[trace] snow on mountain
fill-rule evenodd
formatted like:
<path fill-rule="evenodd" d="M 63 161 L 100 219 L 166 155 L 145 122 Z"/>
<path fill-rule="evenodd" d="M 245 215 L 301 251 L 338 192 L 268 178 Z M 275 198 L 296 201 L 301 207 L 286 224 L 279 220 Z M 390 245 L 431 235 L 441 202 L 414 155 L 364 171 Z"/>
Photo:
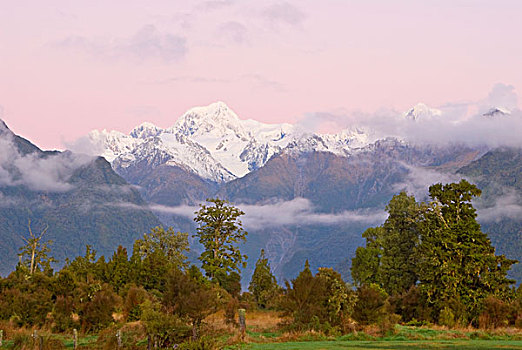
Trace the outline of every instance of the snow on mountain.
<path fill-rule="evenodd" d="M 492 117 L 503 116 L 507 116 L 511 114 L 511 112 L 509 109 L 502 107 L 492 107 L 486 112 L 482 114 L 485 117 Z"/>
<path fill-rule="evenodd" d="M 410 120 L 429 119 L 434 117 L 441 116 L 442 112 L 440 110 L 428 107 L 428 106 L 423 103 L 419 103 L 407 111 L 403 114 L 405 118 Z"/>
<path fill-rule="evenodd" d="M 103 131 L 95 130 L 92 131 L 86 136 L 91 145 L 95 153 L 97 153 L 102 156 L 108 161 L 112 163 L 117 157 L 131 153 L 134 148 L 140 143 L 140 140 L 133 137 L 117 131 L 108 131 L 104 129 Z"/>
<path fill-rule="evenodd" d="M 358 128 L 347 129 L 335 134 L 322 134 L 308 133 L 291 124 L 267 124 L 252 120 L 241 120 L 224 102 L 216 102 L 204 107 L 192 108 L 182 115 L 171 128 L 163 129 L 151 123 L 143 123 L 132 130 L 129 135 L 115 131 L 92 131 L 87 137 L 97 152 L 112 163 L 116 170 L 138 164 L 154 168 L 162 164 L 179 166 L 204 178 L 217 182 L 226 182 L 245 175 L 262 166 L 273 156 L 282 152 L 307 152 L 316 151 L 329 152 L 346 157 L 354 152 L 376 141 L 369 130 Z M 430 108 L 423 104 L 418 104 L 403 115 L 412 120 L 440 115 L 440 111 Z"/>

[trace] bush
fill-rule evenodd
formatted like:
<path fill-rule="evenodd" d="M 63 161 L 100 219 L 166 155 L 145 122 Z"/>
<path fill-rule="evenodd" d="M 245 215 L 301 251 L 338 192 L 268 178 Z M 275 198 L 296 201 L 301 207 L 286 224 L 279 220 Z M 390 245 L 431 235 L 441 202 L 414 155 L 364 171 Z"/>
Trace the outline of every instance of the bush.
<path fill-rule="evenodd" d="M 506 303 L 499 299 L 493 296 L 488 296 L 483 302 L 483 310 L 479 317 L 479 326 L 484 329 L 491 328 L 497 328 L 503 326 L 507 326 L 509 322 L 508 319 L 510 311 L 510 306 Z"/>
<path fill-rule="evenodd" d="M 216 343 L 212 338 L 208 337 L 203 337 L 196 340 L 194 340 L 180 344 L 177 348 L 179 350 L 211 350 L 218 349 L 218 347 Z"/>
<path fill-rule="evenodd" d="M 456 323 L 455 320 L 455 316 L 453 312 L 450 308 L 446 306 L 440 311 L 439 318 L 439 324 L 443 326 L 446 326 L 450 328 L 454 327 Z"/>
<path fill-rule="evenodd" d="M 353 318 L 359 323 L 364 325 L 375 324 L 384 314 L 388 313 L 387 295 L 385 291 L 376 284 L 362 285 L 357 291 L 357 301 L 354 308 Z"/>
<path fill-rule="evenodd" d="M 431 320 L 430 314 L 430 310 L 425 299 L 417 286 L 412 286 L 410 289 L 400 294 L 390 297 L 390 303 L 395 313 L 400 315 L 402 322 L 408 323 L 413 321 L 412 325 L 416 325 L 418 323 L 424 324 Z"/>
<path fill-rule="evenodd" d="M 109 285 L 98 286 L 100 287 L 88 297 L 88 301 L 83 305 L 80 316 L 81 316 L 82 327 L 86 332 L 97 331 L 106 327 L 112 323 L 113 319 L 112 315 L 116 307 L 120 302 L 120 298 L 114 293 Z"/>
<path fill-rule="evenodd" d="M 30 335 L 26 334 L 16 334 L 13 339 L 13 345 L 12 349 L 15 350 L 28 350 L 33 348 L 33 339 Z"/>
<path fill-rule="evenodd" d="M 155 303 L 147 299 L 142 305 L 142 320 L 145 326 L 146 332 L 149 335 L 155 338 L 160 347 L 164 347 L 180 343 L 187 339 L 190 335 L 190 327 L 185 324 L 180 318 L 172 314 L 168 314 L 161 311 L 161 304 Z"/>
<path fill-rule="evenodd" d="M 136 287 L 135 285 L 131 285 L 126 295 L 124 304 L 123 309 L 125 315 L 128 322 L 139 320 L 141 317 L 141 313 L 142 313 L 140 305 L 148 298 L 148 294 L 146 290 L 141 287 Z"/>

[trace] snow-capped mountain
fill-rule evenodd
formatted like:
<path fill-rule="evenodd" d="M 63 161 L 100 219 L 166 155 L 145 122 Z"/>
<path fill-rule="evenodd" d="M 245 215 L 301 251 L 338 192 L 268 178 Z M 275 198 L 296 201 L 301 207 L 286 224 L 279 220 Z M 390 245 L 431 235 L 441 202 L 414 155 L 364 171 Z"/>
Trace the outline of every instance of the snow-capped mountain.
<path fill-rule="evenodd" d="M 508 109 L 504 107 L 492 107 L 486 112 L 482 114 L 485 117 L 490 117 L 492 118 L 500 116 L 509 116 L 511 113 L 512 112 Z"/>
<path fill-rule="evenodd" d="M 442 115 L 442 111 L 432 108 L 429 107 L 423 103 L 419 103 L 407 111 L 403 114 L 406 119 L 413 120 L 431 119 L 431 118 L 440 116 Z"/>
<path fill-rule="evenodd" d="M 369 134 L 362 129 L 344 130 L 336 134 L 320 134 L 306 133 L 298 127 L 290 124 L 267 124 L 252 120 L 241 120 L 224 102 L 217 102 L 205 107 L 195 107 L 183 114 L 172 127 L 165 129 L 160 128 L 151 123 L 143 123 L 131 131 L 129 135 L 115 131 L 92 131 L 87 137 L 94 150 L 112 163 L 116 170 L 126 168 L 138 163 L 145 163 L 152 168 L 165 164 L 178 166 L 196 174 L 201 177 L 218 183 L 225 182 L 241 177 L 254 170 L 263 166 L 270 158 L 286 149 L 290 152 L 299 152 L 322 151 L 344 156 L 349 155 L 353 150 L 361 148 L 372 142 Z"/>

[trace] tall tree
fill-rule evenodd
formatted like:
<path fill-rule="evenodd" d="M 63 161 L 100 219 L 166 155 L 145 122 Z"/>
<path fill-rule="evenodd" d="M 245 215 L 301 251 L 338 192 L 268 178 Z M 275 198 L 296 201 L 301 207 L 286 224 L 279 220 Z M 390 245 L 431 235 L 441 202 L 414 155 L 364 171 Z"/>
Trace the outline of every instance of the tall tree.
<path fill-rule="evenodd" d="M 383 226 L 382 245 L 382 254 L 379 272 L 379 278 L 382 286 L 389 295 L 399 294 L 405 292 L 417 282 L 417 271 L 415 255 L 415 249 L 419 242 L 420 207 L 413 196 L 408 196 L 405 191 L 393 197 L 386 208 L 389 215 Z"/>
<path fill-rule="evenodd" d="M 266 308 L 275 297 L 279 288 L 275 276 L 272 274 L 268 260 L 265 256 L 264 250 L 262 249 L 251 279 L 249 290 L 254 297 L 259 307 Z"/>
<path fill-rule="evenodd" d="M 20 248 L 19 258 L 20 256 L 20 263 L 28 269 L 29 275 L 31 275 L 38 270 L 45 272 L 50 272 L 51 268 L 50 264 L 57 261 L 54 258 L 49 256 L 50 250 L 50 246 L 53 242 L 52 241 L 42 242 L 42 238 L 47 231 L 48 226 L 42 230 L 40 234 L 34 234 L 31 227 L 31 221 L 29 218 L 28 223 L 29 238 L 21 237 L 26 244 Z"/>
<path fill-rule="evenodd" d="M 246 267 L 246 255 L 241 254 L 240 250 L 236 245 L 241 241 L 245 242 L 247 233 L 243 230 L 240 216 L 244 215 L 244 212 L 233 206 L 228 201 L 217 199 L 208 199 L 206 200 L 213 205 L 202 205 L 194 220 L 199 224 L 196 235 L 205 249 L 199 258 L 202 263 L 202 267 L 210 278 L 215 280 L 218 275 L 227 274 L 233 271 L 240 272 L 240 267 Z"/>
<path fill-rule="evenodd" d="M 482 301 L 489 295 L 495 295 L 502 296 L 508 292 L 510 285 L 515 282 L 505 277 L 510 267 L 516 261 L 507 259 L 504 255 L 499 256 L 495 255 L 495 250 L 486 234 L 482 232 L 480 226 L 476 220 L 476 211 L 471 202 L 473 198 L 482 194 L 479 188 L 463 179 L 458 183 L 432 185 L 429 190 L 432 201 L 425 209 L 425 218 L 421 232 L 421 243 L 418 249 L 418 271 L 421 289 L 427 296 L 428 300 L 438 311 L 448 305 L 455 305 L 454 309 L 462 309 L 461 304 L 464 308 L 464 314 L 454 316 L 464 320 L 471 320 L 476 318 Z"/>
<path fill-rule="evenodd" d="M 176 267 L 181 268 L 186 267 L 187 263 L 186 262 L 187 258 L 185 254 L 189 249 L 188 234 L 180 232 L 175 232 L 172 227 L 168 227 L 166 231 L 162 226 L 157 226 L 159 227 L 152 228 L 150 234 L 144 234 L 142 239 L 136 240 L 134 244 L 134 250 L 142 260 L 147 256 L 157 253 L 163 255 L 169 263 Z"/>
<path fill-rule="evenodd" d="M 421 218 L 420 207 L 413 196 L 408 196 L 405 191 L 393 197 L 387 206 L 388 217 L 382 226 L 367 229 L 362 235 L 366 240 L 366 246 L 357 248 L 355 256 L 352 260 L 352 265 L 351 269 L 352 277 L 357 285 L 369 284 L 374 283 L 380 286 L 390 295 L 403 293 L 416 283 L 417 277 L 415 255 L 415 249 L 419 241 L 419 227 Z"/>
<path fill-rule="evenodd" d="M 374 283 L 375 284 L 380 284 L 379 275 L 379 270 L 382 253 L 382 244 L 381 242 L 383 233 L 383 229 L 380 225 L 379 227 L 370 227 L 361 235 L 366 239 L 366 243 L 365 247 L 357 247 L 355 256 L 352 258 L 351 273 L 352 279 L 357 286 Z"/>

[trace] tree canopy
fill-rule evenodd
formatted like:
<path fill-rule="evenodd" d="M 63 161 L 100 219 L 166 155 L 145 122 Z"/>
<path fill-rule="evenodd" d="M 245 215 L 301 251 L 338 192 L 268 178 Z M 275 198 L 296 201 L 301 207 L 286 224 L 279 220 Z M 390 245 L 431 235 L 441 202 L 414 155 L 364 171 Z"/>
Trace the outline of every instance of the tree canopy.
<path fill-rule="evenodd" d="M 240 216 L 244 215 L 243 211 L 231 205 L 228 201 L 217 199 L 206 199 L 212 205 L 201 205 L 200 210 L 196 214 L 195 220 L 198 224 L 196 236 L 205 249 L 201 254 L 199 259 L 202 263 L 202 267 L 210 278 L 214 279 L 220 274 L 228 274 L 233 271 L 240 272 L 240 267 L 246 267 L 246 255 L 241 254 L 237 244 L 246 240 L 247 233 L 242 227 Z"/>

